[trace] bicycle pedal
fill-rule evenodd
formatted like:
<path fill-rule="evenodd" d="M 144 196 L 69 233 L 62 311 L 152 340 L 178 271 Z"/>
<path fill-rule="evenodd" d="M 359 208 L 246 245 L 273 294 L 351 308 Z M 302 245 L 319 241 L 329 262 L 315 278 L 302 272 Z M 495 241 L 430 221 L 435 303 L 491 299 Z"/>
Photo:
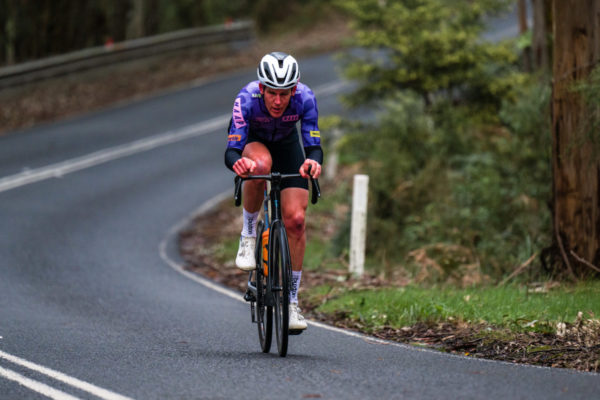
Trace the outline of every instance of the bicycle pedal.
<path fill-rule="evenodd" d="M 298 335 L 302 334 L 304 330 L 302 329 L 289 329 L 288 332 L 289 335 Z"/>
<path fill-rule="evenodd" d="M 244 295 L 244 300 L 248 302 L 255 302 L 256 300 L 256 299 L 253 293 L 249 290 L 248 289 Z"/>

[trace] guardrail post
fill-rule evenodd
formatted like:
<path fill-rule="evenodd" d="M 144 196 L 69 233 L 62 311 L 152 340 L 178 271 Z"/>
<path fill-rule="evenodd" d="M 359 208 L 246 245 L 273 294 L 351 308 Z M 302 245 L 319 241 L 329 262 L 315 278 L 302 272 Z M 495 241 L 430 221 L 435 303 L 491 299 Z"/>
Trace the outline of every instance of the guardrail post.
<path fill-rule="evenodd" d="M 353 182 L 352 212 L 350 246 L 350 257 L 349 272 L 356 277 L 361 277 L 364 273 L 366 234 L 367 207 L 368 201 L 368 185 L 369 177 L 366 175 L 355 175 Z"/>

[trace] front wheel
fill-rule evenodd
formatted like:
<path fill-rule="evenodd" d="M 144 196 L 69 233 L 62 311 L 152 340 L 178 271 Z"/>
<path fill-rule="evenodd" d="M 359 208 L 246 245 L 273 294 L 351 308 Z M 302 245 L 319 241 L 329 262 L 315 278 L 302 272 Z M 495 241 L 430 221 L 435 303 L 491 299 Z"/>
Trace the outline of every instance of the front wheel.
<path fill-rule="evenodd" d="M 256 287 L 257 291 L 255 313 L 256 311 L 256 320 L 258 328 L 258 335 L 261 348 L 264 353 L 268 353 L 270 350 L 272 339 L 273 311 L 273 306 L 266 306 L 267 276 L 264 274 L 262 266 L 263 262 L 262 258 L 262 233 L 264 229 L 264 225 L 263 221 L 259 221 L 257 228 L 257 235 L 255 256 L 257 267 L 255 272 L 256 278 Z"/>
<path fill-rule="evenodd" d="M 289 287 L 291 279 L 291 264 L 288 240 L 284 226 L 280 221 L 276 221 L 272 226 L 269 238 L 269 268 L 274 302 L 275 328 L 279 355 L 283 358 L 287 354 L 289 327 Z"/>

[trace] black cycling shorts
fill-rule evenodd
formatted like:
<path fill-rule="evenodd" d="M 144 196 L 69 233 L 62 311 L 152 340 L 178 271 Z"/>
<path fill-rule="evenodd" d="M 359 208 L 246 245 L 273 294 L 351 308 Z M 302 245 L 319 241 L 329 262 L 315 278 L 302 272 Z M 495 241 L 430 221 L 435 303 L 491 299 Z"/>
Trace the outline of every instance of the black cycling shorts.
<path fill-rule="evenodd" d="M 305 160 L 305 156 L 301 145 L 299 139 L 297 128 L 294 128 L 291 134 L 282 140 L 277 142 L 269 142 L 257 137 L 250 132 L 248 137 L 247 144 L 253 142 L 259 142 L 265 145 L 269 151 L 272 159 L 272 166 L 271 171 L 278 172 L 285 174 L 289 174 L 298 173 L 301 166 Z M 282 190 L 286 188 L 293 187 L 308 189 L 308 180 L 301 177 L 282 179 L 281 186 Z"/>

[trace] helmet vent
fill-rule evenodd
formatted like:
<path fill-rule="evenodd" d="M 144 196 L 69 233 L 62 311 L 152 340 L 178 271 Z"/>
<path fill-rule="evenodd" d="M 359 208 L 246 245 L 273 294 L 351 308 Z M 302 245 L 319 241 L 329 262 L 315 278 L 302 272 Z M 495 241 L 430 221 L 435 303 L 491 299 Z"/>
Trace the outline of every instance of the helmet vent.
<path fill-rule="evenodd" d="M 296 74 L 297 68 L 297 64 L 294 63 L 292 66 L 291 76 L 295 76 Z"/>
<path fill-rule="evenodd" d="M 264 62 L 266 63 L 263 63 L 263 69 L 267 79 L 271 81 L 274 79 L 271 73 L 268 63 Z"/>

